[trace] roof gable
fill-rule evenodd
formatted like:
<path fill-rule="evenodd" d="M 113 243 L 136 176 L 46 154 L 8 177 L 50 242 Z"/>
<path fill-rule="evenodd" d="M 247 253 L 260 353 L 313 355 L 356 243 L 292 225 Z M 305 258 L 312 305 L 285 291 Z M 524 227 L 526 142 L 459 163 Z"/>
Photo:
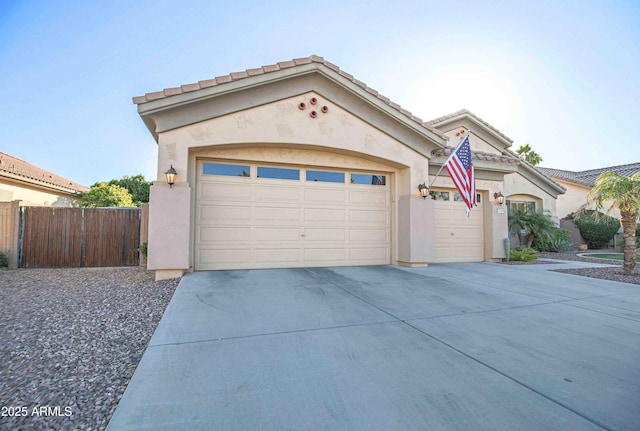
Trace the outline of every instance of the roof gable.
<path fill-rule="evenodd" d="M 275 89 L 279 89 L 279 97 L 289 97 L 311 91 L 315 91 L 357 115 L 362 114 L 376 120 L 375 126 L 394 137 L 399 125 L 424 138 L 437 147 L 445 148 L 447 139 L 444 134 L 389 99 L 321 57 L 313 55 L 305 58 L 301 58 L 217 77 L 213 79 L 175 87 L 133 98 L 133 102 L 138 105 L 139 113 L 156 139 L 158 138 L 158 133 L 275 101 Z M 251 97 L 236 98 L 232 100 L 231 95 L 240 93 L 251 90 Z M 180 115 L 175 114 L 176 109 L 182 110 Z M 206 110 L 197 108 L 206 105 Z"/>
<path fill-rule="evenodd" d="M 0 151 L 0 177 L 10 178 L 11 179 L 37 185 L 71 194 L 78 194 L 89 190 L 89 188 L 52 173 L 20 159 Z"/>

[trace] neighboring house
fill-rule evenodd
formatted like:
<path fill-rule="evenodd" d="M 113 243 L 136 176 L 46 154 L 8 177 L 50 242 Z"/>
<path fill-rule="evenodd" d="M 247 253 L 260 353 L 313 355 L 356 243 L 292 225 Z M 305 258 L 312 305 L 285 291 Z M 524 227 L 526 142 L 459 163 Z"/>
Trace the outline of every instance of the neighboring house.
<path fill-rule="evenodd" d="M 623 176 L 630 176 L 640 172 L 640 163 L 629 164 L 609 167 L 576 172 L 549 168 L 537 167 L 537 170 L 541 172 L 561 185 L 566 189 L 566 193 L 558 198 L 556 205 L 558 217 L 563 218 L 583 208 L 593 209 L 593 204 L 589 204 L 587 196 L 594 185 L 598 177 L 604 172 L 611 171 Z M 619 213 L 613 210 L 610 215 L 619 218 Z"/>
<path fill-rule="evenodd" d="M 64 207 L 70 207 L 73 202 L 81 197 L 82 193 L 88 191 L 88 188 L 5 153 L 0 152 L 0 202 L 21 201 L 20 205 L 30 205 Z"/>
<path fill-rule="evenodd" d="M 555 199 L 565 190 L 509 150 L 512 141 L 487 123 L 465 110 L 426 123 L 320 56 L 310 56 L 135 97 L 139 114 L 158 143 L 158 172 L 150 194 L 148 268 L 156 271 L 156 279 L 179 276 L 190 270 L 387 264 L 417 266 L 435 262 L 490 261 L 505 257 L 503 241 L 507 236 L 507 210 L 493 199 L 500 192 L 512 202 L 535 202 L 536 209 L 557 217 Z M 466 132 L 470 132 L 479 201 L 468 216 L 446 170 L 435 176 Z M 433 182 L 432 199 L 422 199 L 418 189 L 420 184 Z M 163 173 L 173 168 L 177 173 L 174 184 L 168 184 Z"/>

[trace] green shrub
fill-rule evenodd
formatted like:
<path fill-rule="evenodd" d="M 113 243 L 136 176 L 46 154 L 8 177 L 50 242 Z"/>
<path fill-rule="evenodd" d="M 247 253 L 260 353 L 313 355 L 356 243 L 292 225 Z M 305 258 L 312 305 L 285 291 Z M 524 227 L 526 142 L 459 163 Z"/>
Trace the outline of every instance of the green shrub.
<path fill-rule="evenodd" d="M 148 248 L 148 244 L 149 243 L 145 242 L 141 244 L 140 245 L 139 250 L 142 255 L 146 258 L 147 258 Z"/>
<path fill-rule="evenodd" d="M 532 248 L 522 247 L 518 247 L 510 250 L 510 260 L 515 261 L 522 261 L 527 262 L 535 260 L 538 258 L 538 252 Z"/>
<path fill-rule="evenodd" d="M 2 252 L 0 252 L 0 267 L 7 267 L 8 265 L 8 259 L 6 254 Z"/>
<path fill-rule="evenodd" d="M 572 244 L 570 240 L 571 234 L 569 230 L 553 226 L 550 231 L 548 236 L 538 236 L 533 239 L 532 248 L 533 248 L 540 252 L 564 252 L 569 250 Z"/>
<path fill-rule="evenodd" d="M 587 243 L 589 248 L 594 249 L 604 248 L 613 238 L 615 234 L 620 228 L 620 220 L 601 213 L 595 213 L 591 211 L 583 214 L 575 218 L 575 222 L 579 229 L 582 236 Z"/>

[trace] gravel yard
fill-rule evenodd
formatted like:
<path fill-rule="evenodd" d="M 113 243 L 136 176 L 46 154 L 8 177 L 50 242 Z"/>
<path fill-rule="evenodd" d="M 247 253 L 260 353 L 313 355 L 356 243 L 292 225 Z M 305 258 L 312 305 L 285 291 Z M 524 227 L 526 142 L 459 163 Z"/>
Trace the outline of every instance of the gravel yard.
<path fill-rule="evenodd" d="M 125 268 L 39 269 L 0 270 L 0 409 L 0 430 L 104 430 L 122 395 L 177 285 L 179 280 L 154 281 L 153 272 L 135 267 Z"/>
<path fill-rule="evenodd" d="M 590 277 L 640 285 L 640 264 L 636 265 L 635 274 L 630 276 L 623 273 L 622 267 L 623 261 L 590 258 L 579 256 L 584 253 L 594 253 L 598 252 L 607 253 L 613 252 L 610 250 L 604 250 L 598 251 L 594 250 L 590 250 L 586 252 L 578 252 L 574 251 L 563 253 L 541 253 L 539 257 L 564 260 L 571 260 L 595 263 L 604 263 L 617 266 L 614 268 L 591 268 L 569 269 L 560 269 L 554 271 Z"/>

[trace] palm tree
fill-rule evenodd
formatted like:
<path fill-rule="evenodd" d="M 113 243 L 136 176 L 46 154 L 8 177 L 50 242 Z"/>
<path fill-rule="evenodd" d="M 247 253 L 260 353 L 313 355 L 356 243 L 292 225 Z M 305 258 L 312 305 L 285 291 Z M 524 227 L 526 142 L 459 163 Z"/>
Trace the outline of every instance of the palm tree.
<path fill-rule="evenodd" d="M 532 245 L 535 237 L 542 237 L 549 236 L 552 230 L 555 225 L 549 216 L 539 213 L 529 214 L 522 210 L 518 209 L 509 215 L 508 222 L 509 232 L 518 236 L 520 246 L 522 246 L 525 239 L 526 239 L 526 246 L 530 248 Z"/>
<path fill-rule="evenodd" d="M 516 151 L 521 157 L 532 165 L 535 166 L 539 165 L 543 160 L 541 156 L 537 152 L 533 151 L 529 144 L 525 144 L 524 146 L 520 146 Z"/>
<path fill-rule="evenodd" d="M 595 203 L 596 210 L 602 209 L 605 204 L 612 203 L 607 213 L 615 209 L 619 209 L 621 216 L 621 223 L 623 228 L 624 248 L 624 259 L 623 270 L 625 274 L 629 275 L 633 274 L 635 268 L 637 251 L 635 235 L 640 204 L 640 172 L 628 177 L 622 176 L 614 172 L 609 171 L 601 174 L 596 181 L 596 183 L 588 195 L 589 201 Z"/>

